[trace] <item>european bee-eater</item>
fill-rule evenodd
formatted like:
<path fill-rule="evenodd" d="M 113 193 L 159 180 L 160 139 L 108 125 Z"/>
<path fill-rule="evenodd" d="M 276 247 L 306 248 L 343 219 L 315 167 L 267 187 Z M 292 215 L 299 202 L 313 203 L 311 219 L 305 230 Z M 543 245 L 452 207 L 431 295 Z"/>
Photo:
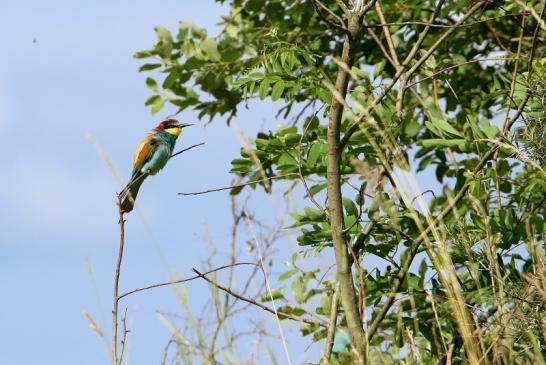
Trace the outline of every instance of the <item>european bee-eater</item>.
<path fill-rule="evenodd" d="M 172 154 L 177 139 L 183 128 L 192 124 L 180 123 L 174 119 L 166 119 L 150 132 L 146 138 L 139 144 L 134 155 L 132 176 L 130 181 L 121 193 L 121 203 L 120 207 L 123 212 L 128 212 L 132 211 L 140 186 L 148 175 L 155 175 L 166 165 Z"/>

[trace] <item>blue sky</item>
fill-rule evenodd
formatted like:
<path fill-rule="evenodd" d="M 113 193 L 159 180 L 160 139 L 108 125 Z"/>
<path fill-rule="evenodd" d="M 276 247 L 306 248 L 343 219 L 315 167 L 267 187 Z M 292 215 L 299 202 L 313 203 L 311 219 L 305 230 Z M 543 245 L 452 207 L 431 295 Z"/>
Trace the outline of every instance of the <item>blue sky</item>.
<path fill-rule="evenodd" d="M 214 32 L 224 9 L 212 1 L 117 1 L 20 0 L 4 2 L 0 18 L 0 41 L 4 50 L 0 59 L 0 132 L 3 142 L 3 160 L 0 196 L 3 208 L 0 212 L 0 293 L 0 362 L 10 364 L 101 364 L 110 361 L 101 343 L 89 329 L 82 313 L 90 311 L 109 337 L 112 282 L 118 235 L 114 194 L 121 187 L 85 137 L 90 134 L 125 177 L 129 176 L 133 151 L 139 141 L 168 111 L 153 117 L 143 103 L 149 92 L 144 83 L 145 76 L 136 72 L 141 62 L 132 58 L 134 52 L 149 48 L 155 40 L 154 26 L 161 25 L 174 30 L 180 20 L 193 22 Z M 202 236 L 209 234 L 222 252 L 227 250 L 230 225 L 229 200 L 225 193 L 193 198 L 179 198 L 175 193 L 229 185 L 229 161 L 237 155 L 241 142 L 221 119 L 206 127 L 200 124 L 185 131 L 178 144 L 178 148 L 205 141 L 206 145 L 173 160 L 159 175 L 146 181 L 139 197 L 139 213 L 132 213 L 127 224 L 127 245 L 121 282 L 122 290 L 167 280 L 171 271 L 187 277 L 193 266 L 199 267 L 209 254 Z M 171 289 L 160 289 L 128 300 L 132 333 L 128 357 L 128 364 L 159 363 L 169 333 L 157 319 L 154 311 L 177 312 L 181 306 Z M 266 105 L 259 114 L 242 111 L 236 122 L 251 135 L 266 122 L 274 109 Z M 196 282 L 187 286 L 190 302 L 197 307 L 206 301 L 210 294 L 205 284 Z M 290 342 L 293 361 L 298 363 L 308 340 Z M 195 123 L 193 112 L 184 112 L 179 119 Z M 271 201 L 263 199 L 256 202 L 273 212 Z M 257 310 L 254 318 L 272 320 L 269 315 Z M 286 256 L 294 249 L 293 243 L 287 243 Z M 93 268 L 94 276 L 89 273 L 86 262 Z"/>

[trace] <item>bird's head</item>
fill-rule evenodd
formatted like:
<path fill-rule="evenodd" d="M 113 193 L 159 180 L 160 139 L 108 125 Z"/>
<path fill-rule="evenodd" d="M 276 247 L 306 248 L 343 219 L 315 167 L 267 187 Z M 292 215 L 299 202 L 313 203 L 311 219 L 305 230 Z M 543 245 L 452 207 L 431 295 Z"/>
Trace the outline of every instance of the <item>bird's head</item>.
<path fill-rule="evenodd" d="M 186 127 L 190 126 L 193 124 L 185 123 L 181 123 L 175 119 L 170 118 L 161 122 L 154 130 L 155 132 L 159 132 L 164 131 L 174 136 L 178 137 L 181 133 L 182 129 Z"/>

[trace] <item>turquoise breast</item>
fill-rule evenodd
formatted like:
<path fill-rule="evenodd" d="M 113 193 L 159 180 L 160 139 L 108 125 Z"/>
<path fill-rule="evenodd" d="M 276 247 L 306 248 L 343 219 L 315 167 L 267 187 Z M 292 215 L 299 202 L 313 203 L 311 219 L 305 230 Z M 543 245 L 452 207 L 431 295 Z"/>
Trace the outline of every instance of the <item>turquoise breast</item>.
<path fill-rule="evenodd" d="M 150 159 L 144 164 L 142 168 L 142 172 L 149 171 L 152 176 L 158 173 L 166 164 L 170 158 L 174 149 L 177 137 L 170 134 L 166 132 L 160 132 L 153 138 L 156 146 L 154 151 Z"/>

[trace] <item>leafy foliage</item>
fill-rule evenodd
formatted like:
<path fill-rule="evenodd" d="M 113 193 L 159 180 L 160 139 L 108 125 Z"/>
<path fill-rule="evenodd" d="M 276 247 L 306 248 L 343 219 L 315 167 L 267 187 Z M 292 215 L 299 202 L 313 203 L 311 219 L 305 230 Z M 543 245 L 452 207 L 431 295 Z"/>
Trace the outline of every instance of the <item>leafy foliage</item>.
<path fill-rule="evenodd" d="M 146 82 L 153 94 L 146 102 L 156 114 L 166 102 L 199 111 L 199 118 L 211 120 L 224 114 L 229 122 L 250 99 L 278 102 L 278 116 L 288 121 L 284 128 L 260 132 L 232 163 L 231 172 L 271 192 L 271 185 L 280 181 L 305 185 L 307 206 L 292 215 L 291 229 L 297 230 L 299 245 L 318 252 L 332 248 L 332 230 L 325 197 L 329 145 L 327 119 L 335 100 L 340 98 L 334 82 L 340 69 L 350 78 L 340 130 L 345 143 L 340 158 L 344 231 L 352 257 L 354 285 L 358 293 L 360 310 L 369 321 L 369 361 L 395 362 L 405 357 L 424 363 L 467 363 L 480 356 L 488 362 L 543 361 L 545 324 L 541 314 L 545 305 L 544 208 L 546 185 L 544 166 L 544 76 L 544 28 L 530 13 L 543 14 L 544 5 L 537 0 L 523 4 L 516 1 L 443 1 L 431 28 L 426 26 L 439 3 L 434 1 L 381 1 L 363 17 L 366 25 L 354 39 L 354 64 L 340 64 L 345 35 L 322 18 L 335 22 L 348 16 L 339 5 L 358 2 L 324 1 L 320 17 L 312 1 L 264 0 L 233 0 L 219 35 L 213 38 L 194 24 L 181 23 L 176 36 L 162 27 L 156 28 L 157 42 L 150 50 L 136 53 L 137 58 L 155 60 L 142 66 L 141 71 L 164 75 L 160 83 L 149 77 Z M 282 312 L 306 317 L 310 313 L 329 320 L 336 278 L 317 280 L 322 270 L 303 271 L 295 266 L 295 258 L 280 278 L 275 300 L 282 302 Z M 323 326 L 304 324 L 301 331 L 316 343 L 327 336 Z M 465 318 L 453 308 L 465 308 L 476 347 L 470 346 L 460 324 Z M 332 354 L 332 362 L 349 363 L 354 360 L 350 351 Z M 369 267 L 370 256 L 380 257 L 387 265 Z M 479 6 L 461 26 L 455 25 L 471 7 Z M 339 307 L 339 327 L 347 326 L 344 309 Z M 510 128 L 521 119 L 525 125 L 515 133 Z M 240 186 L 230 192 L 237 196 L 245 189 Z M 434 192 L 428 199 L 421 190 Z M 419 189 L 413 180 L 426 185 Z"/>

